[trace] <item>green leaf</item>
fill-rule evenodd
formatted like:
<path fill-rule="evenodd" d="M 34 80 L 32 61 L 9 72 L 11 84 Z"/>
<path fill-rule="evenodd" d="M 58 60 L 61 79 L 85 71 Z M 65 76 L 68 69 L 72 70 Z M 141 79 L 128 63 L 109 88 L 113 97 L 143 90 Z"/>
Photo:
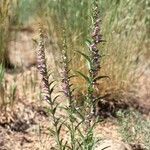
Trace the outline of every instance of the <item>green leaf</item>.
<path fill-rule="evenodd" d="M 80 119 L 85 120 L 84 115 L 82 114 L 77 110 L 76 109 L 76 113 Z"/>
<path fill-rule="evenodd" d="M 84 53 L 83 53 L 79 51 L 76 52 L 80 53 L 87 61 L 87 65 L 89 69 L 91 69 L 92 63 L 92 62 L 89 56 Z"/>
<path fill-rule="evenodd" d="M 53 125 L 57 126 L 61 118 L 56 118 L 55 124 Z"/>
<path fill-rule="evenodd" d="M 83 119 L 82 121 L 78 123 L 75 127 L 75 130 L 77 130 L 80 125 L 85 121 Z"/>
<path fill-rule="evenodd" d="M 56 84 L 50 89 L 50 94 L 52 94 L 55 88 Z"/>
<path fill-rule="evenodd" d="M 85 42 L 85 43 L 89 48 L 91 44 L 91 41 L 87 39 Z"/>
<path fill-rule="evenodd" d="M 76 89 L 77 88 L 73 88 L 70 92 L 71 92 L 72 95 L 73 93 Z"/>
<path fill-rule="evenodd" d="M 51 72 L 49 73 L 48 74 L 48 80 L 52 74 Z"/>
<path fill-rule="evenodd" d="M 77 129 L 79 134 L 80 134 L 81 138 L 84 139 L 85 138 L 83 133 L 82 135 L 82 132 L 79 128 Z"/>
<path fill-rule="evenodd" d="M 67 148 L 67 150 L 72 150 L 72 148 L 68 145 L 67 144 L 65 148 Z"/>
<path fill-rule="evenodd" d="M 59 105 L 58 103 L 53 109 L 52 112 L 53 116 L 55 114 L 57 109 Z"/>
<path fill-rule="evenodd" d="M 67 71 L 67 74 L 69 74 L 71 70 L 69 68 Z"/>
<path fill-rule="evenodd" d="M 60 126 L 59 126 L 57 131 L 60 136 L 60 133 L 61 129 L 64 124 L 64 121 L 63 124 L 62 122 Z"/>
<path fill-rule="evenodd" d="M 71 130 L 72 130 L 70 125 L 66 123 L 64 123 L 65 127 L 71 132 Z"/>
<path fill-rule="evenodd" d="M 59 141 L 61 148 L 62 146 L 63 138 L 62 140 L 62 137 Z"/>
<path fill-rule="evenodd" d="M 70 84 L 69 87 L 71 88 L 73 85 L 74 84 Z"/>
<path fill-rule="evenodd" d="M 56 134 L 55 131 L 49 128 L 47 129 L 49 130 L 51 135 L 54 136 Z"/>
<path fill-rule="evenodd" d="M 75 75 L 72 75 L 68 77 L 70 79 L 78 76 Z"/>
<path fill-rule="evenodd" d="M 54 82 L 56 81 L 51 81 L 49 84 L 49 88 Z"/>
<path fill-rule="evenodd" d="M 63 149 L 61 150 L 65 150 L 67 147 L 68 142 L 67 140 L 63 146 Z"/>
<path fill-rule="evenodd" d="M 63 109 L 68 112 L 69 111 L 69 107 L 67 106 L 61 106 L 58 108 Z"/>
<path fill-rule="evenodd" d="M 80 143 L 77 139 L 77 142 L 79 146 L 78 145 L 77 150 L 81 150 L 83 149 L 83 140 L 82 143 L 80 140 Z M 82 149 L 81 149 L 81 148 L 82 148 Z"/>
<path fill-rule="evenodd" d="M 89 56 L 84 53 L 83 53 L 79 51 L 76 51 L 80 54 L 91 64 L 91 60 Z"/>
<path fill-rule="evenodd" d="M 58 97 L 60 97 L 60 95 L 58 95 L 54 97 L 52 103 L 54 104 Z"/>
<path fill-rule="evenodd" d="M 38 46 L 38 41 L 36 39 L 32 38 L 33 43 L 37 44 Z"/>
<path fill-rule="evenodd" d="M 96 77 L 93 81 L 96 82 L 98 80 L 105 78 L 109 78 L 110 80 L 110 77 L 108 76 L 100 76 Z"/>
<path fill-rule="evenodd" d="M 111 146 L 108 146 L 102 149 L 103 150 L 104 150 L 110 147 Z"/>
<path fill-rule="evenodd" d="M 91 79 L 87 76 L 82 73 L 83 72 L 77 71 L 76 71 L 79 75 L 83 77 L 90 85 L 91 83 Z"/>

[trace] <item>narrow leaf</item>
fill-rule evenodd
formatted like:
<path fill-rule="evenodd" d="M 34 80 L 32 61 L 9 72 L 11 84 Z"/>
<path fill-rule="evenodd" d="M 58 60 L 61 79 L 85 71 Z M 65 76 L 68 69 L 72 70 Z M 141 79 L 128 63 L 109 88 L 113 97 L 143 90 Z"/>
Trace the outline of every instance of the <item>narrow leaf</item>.
<path fill-rule="evenodd" d="M 91 60 L 89 56 L 79 51 L 76 51 L 80 54 L 91 64 Z"/>
<path fill-rule="evenodd" d="M 49 84 L 49 88 L 54 82 L 56 81 L 51 81 Z"/>
<path fill-rule="evenodd" d="M 51 135 L 54 136 L 56 134 L 55 131 L 49 128 L 47 129 L 49 130 Z"/>
<path fill-rule="evenodd" d="M 61 129 L 64 124 L 65 123 L 61 123 L 61 124 L 58 129 L 57 131 L 60 136 L 60 133 Z"/>
<path fill-rule="evenodd" d="M 76 109 L 76 113 L 80 119 L 85 120 L 84 115 L 83 115 L 78 111 Z"/>
<path fill-rule="evenodd" d="M 63 146 L 63 150 L 65 150 L 67 146 L 68 143 L 67 140 Z"/>
<path fill-rule="evenodd" d="M 53 100 L 53 105 L 59 96 L 60 98 L 60 95 L 58 95 L 54 97 Z"/>
<path fill-rule="evenodd" d="M 91 83 L 91 81 L 89 77 L 85 75 L 81 72 L 80 71 L 76 71 L 79 75 L 83 77 L 88 83 Z"/>
<path fill-rule="evenodd" d="M 91 41 L 87 39 L 85 42 L 85 43 L 89 48 L 91 44 Z"/>
<path fill-rule="evenodd" d="M 59 105 L 60 104 L 57 104 L 52 111 L 53 115 L 55 114 L 57 109 Z"/>
<path fill-rule="evenodd" d="M 56 84 L 50 89 L 50 94 L 52 94 L 55 88 Z"/>
<path fill-rule="evenodd" d="M 104 150 L 110 147 L 111 146 L 108 146 L 102 149 L 103 150 Z"/>
<path fill-rule="evenodd" d="M 72 75 L 68 77 L 70 79 L 78 76 L 75 75 Z"/>
<path fill-rule="evenodd" d="M 96 81 L 101 79 L 104 78 L 109 78 L 110 80 L 109 76 L 100 76 L 96 77 L 93 81 L 96 82 Z"/>
<path fill-rule="evenodd" d="M 79 126 L 83 123 L 84 120 L 83 120 L 77 124 L 75 128 L 75 130 L 77 130 Z"/>

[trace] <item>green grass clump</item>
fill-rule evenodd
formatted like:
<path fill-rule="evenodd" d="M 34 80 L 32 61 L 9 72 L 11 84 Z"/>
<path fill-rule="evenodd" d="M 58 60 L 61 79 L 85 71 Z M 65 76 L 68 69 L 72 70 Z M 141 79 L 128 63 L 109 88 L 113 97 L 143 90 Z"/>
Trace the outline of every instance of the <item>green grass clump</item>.
<path fill-rule="evenodd" d="M 146 119 L 138 112 L 134 110 L 129 110 L 125 112 L 119 111 L 118 114 L 118 119 L 119 127 L 120 125 L 119 131 L 121 134 L 123 138 L 123 140 L 129 143 L 137 145 L 140 143 L 143 148 L 144 146 L 146 150 L 149 150 L 150 148 L 150 141 L 149 143 L 150 135 L 150 120 L 148 118 Z"/>

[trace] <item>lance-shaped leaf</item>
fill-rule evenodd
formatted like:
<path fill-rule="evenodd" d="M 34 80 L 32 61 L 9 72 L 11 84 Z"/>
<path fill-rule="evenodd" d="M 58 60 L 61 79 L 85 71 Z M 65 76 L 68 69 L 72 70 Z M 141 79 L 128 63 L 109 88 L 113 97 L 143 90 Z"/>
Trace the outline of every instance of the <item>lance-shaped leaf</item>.
<path fill-rule="evenodd" d="M 92 43 L 88 38 L 85 42 L 86 45 L 90 48 L 90 47 Z"/>
<path fill-rule="evenodd" d="M 73 60 L 71 59 L 67 61 L 68 64 Z"/>
<path fill-rule="evenodd" d="M 72 84 L 70 84 L 69 87 L 70 88 L 74 85 Z"/>
<path fill-rule="evenodd" d="M 65 109 L 63 110 L 68 111 L 69 109 L 69 107 L 65 106 L 60 106 L 60 109 Z"/>
<path fill-rule="evenodd" d="M 81 72 L 80 71 L 76 71 L 79 75 L 85 79 L 89 84 L 91 84 L 91 80 L 90 77 L 89 77 L 85 75 Z"/>
<path fill-rule="evenodd" d="M 51 85 L 56 81 L 52 81 L 49 83 L 49 87 L 51 87 Z"/>
<path fill-rule="evenodd" d="M 52 94 L 55 88 L 56 84 L 55 85 L 54 84 L 52 88 L 50 88 L 50 94 Z"/>
<path fill-rule="evenodd" d="M 72 149 L 69 145 L 66 145 L 65 149 L 69 150 L 73 150 Z"/>
<path fill-rule="evenodd" d="M 75 127 L 75 131 L 76 130 L 80 127 L 79 126 L 85 121 L 84 120 L 80 121 Z"/>
<path fill-rule="evenodd" d="M 105 150 L 111 146 L 108 146 L 104 148 L 101 150 Z"/>
<path fill-rule="evenodd" d="M 53 105 L 59 96 L 60 98 L 60 95 L 55 96 L 52 100 Z"/>
<path fill-rule="evenodd" d="M 71 70 L 69 69 L 65 71 L 67 72 L 65 73 L 69 74 Z"/>
<path fill-rule="evenodd" d="M 67 140 L 63 146 L 62 150 L 65 150 L 67 147 L 68 142 Z"/>
<path fill-rule="evenodd" d="M 79 134 L 82 138 L 83 140 L 85 137 L 83 132 L 82 134 L 82 132 L 78 127 L 77 130 Z"/>
<path fill-rule="evenodd" d="M 51 111 L 54 116 L 59 105 L 58 103 Z"/>
<path fill-rule="evenodd" d="M 72 129 L 71 126 L 69 125 L 71 124 L 64 123 L 64 125 L 71 133 Z"/>
<path fill-rule="evenodd" d="M 83 120 L 85 120 L 85 118 L 83 114 L 81 113 L 76 109 L 75 111 L 79 118 Z"/>
<path fill-rule="evenodd" d="M 83 147 L 83 140 L 82 142 L 78 140 L 77 141 L 78 145 L 77 150 L 84 150 Z"/>
<path fill-rule="evenodd" d="M 60 141 L 59 139 L 59 144 L 62 148 L 63 144 L 63 139 L 62 137 Z"/>
<path fill-rule="evenodd" d="M 101 79 L 106 78 L 110 79 L 110 77 L 108 76 L 100 76 L 96 77 L 93 81 L 96 82 L 96 81 Z"/>
<path fill-rule="evenodd" d="M 70 79 L 78 76 L 76 75 L 72 75 L 68 77 Z"/>
<path fill-rule="evenodd" d="M 53 136 L 57 133 L 55 131 L 50 128 L 47 129 L 49 130 L 51 135 Z"/>
<path fill-rule="evenodd" d="M 55 121 L 54 126 L 57 126 L 61 118 L 55 118 Z"/>
<path fill-rule="evenodd" d="M 57 130 L 58 134 L 59 136 L 60 134 L 61 128 L 63 127 L 64 123 L 63 121 L 59 126 Z"/>
<path fill-rule="evenodd" d="M 51 72 L 49 73 L 48 71 L 48 80 L 52 74 Z"/>
<path fill-rule="evenodd" d="M 83 53 L 79 51 L 76 51 L 83 56 L 87 61 L 87 65 L 90 70 L 92 66 L 92 62 L 89 56 L 84 53 Z"/>
<path fill-rule="evenodd" d="M 79 51 L 76 51 L 80 54 L 91 64 L 91 60 L 89 56 L 84 53 L 83 53 Z"/>
<path fill-rule="evenodd" d="M 73 92 L 78 88 L 74 88 L 69 92 L 72 94 L 73 94 Z"/>

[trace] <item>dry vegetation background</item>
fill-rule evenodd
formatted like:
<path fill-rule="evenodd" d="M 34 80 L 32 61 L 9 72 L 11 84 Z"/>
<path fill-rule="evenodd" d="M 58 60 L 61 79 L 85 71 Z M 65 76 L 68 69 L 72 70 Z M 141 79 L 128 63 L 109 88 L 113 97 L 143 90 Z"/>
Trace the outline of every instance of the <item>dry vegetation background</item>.
<path fill-rule="evenodd" d="M 37 42 L 39 38 L 38 31 L 38 23 L 43 24 L 45 30 L 46 48 L 46 53 L 48 68 L 53 73 L 52 76 L 57 82 L 56 93 L 61 90 L 60 79 L 62 68 L 60 58 L 61 60 L 62 40 L 63 34 L 62 30 L 66 27 L 67 43 L 69 57 L 73 60 L 69 64 L 73 72 L 77 70 L 82 70 L 82 72 L 87 73 L 84 59 L 75 51 L 79 50 L 85 53 L 88 53 L 85 41 L 89 38 L 91 30 L 91 20 L 90 13 L 92 0 L 0 0 L 0 150 L 19 150 L 23 149 L 27 150 L 31 149 L 36 150 L 46 150 L 56 146 L 49 132 L 50 122 L 47 112 L 45 110 L 49 105 L 42 101 L 39 76 L 36 67 L 36 56 Z M 100 81 L 98 88 L 98 95 L 108 95 L 104 100 L 102 112 L 103 117 L 107 117 L 95 129 L 97 137 L 122 140 L 133 145 L 140 145 L 147 150 L 150 150 L 150 122 L 149 118 L 150 104 L 150 14 L 150 4 L 149 0 L 99 0 L 102 32 L 103 36 L 106 42 L 98 47 L 104 56 L 101 61 L 101 69 L 100 74 L 109 76 L 111 80 L 105 79 Z M 86 91 L 86 84 L 81 78 L 77 77 L 71 81 L 76 89 L 75 94 L 77 105 L 81 105 Z M 59 100 L 62 104 L 66 102 L 63 95 Z M 65 129 L 62 134 L 67 140 L 67 134 Z M 59 113 L 64 117 L 64 114 Z"/>

